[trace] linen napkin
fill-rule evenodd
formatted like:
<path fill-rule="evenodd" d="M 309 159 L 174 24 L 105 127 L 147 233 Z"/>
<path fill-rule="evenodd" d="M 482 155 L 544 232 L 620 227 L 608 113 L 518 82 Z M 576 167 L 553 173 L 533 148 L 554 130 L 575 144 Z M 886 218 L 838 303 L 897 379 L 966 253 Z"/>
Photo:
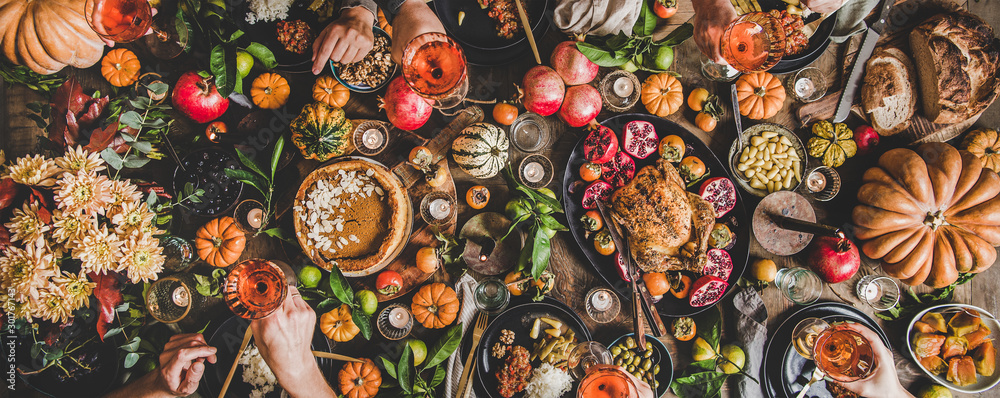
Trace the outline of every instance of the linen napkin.
<path fill-rule="evenodd" d="M 641 0 L 559 0 L 554 10 L 553 21 L 558 28 L 565 33 L 603 36 L 616 34 L 623 31 L 629 34 L 641 11 Z"/>
<path fill-rule="evenodd" d="M 831 41 L 838 43 L 843 43 L 852 36 L 867 29 L 867 25 L 864 21 L 865 17 L 870 14 L 873 9 L 879 5 L 879 0 L 845 0 L 844 4 L 840 9 L 837 16 L 837 21 L 831 34 Z M 889 2 L 894 0 L 885 0 Z"/>
<path fill-rule="evenodd" d="M 747 361 L 744 367 L 746 373 L 760 379 L 760 370 L 764 354 L 764 350 L 767 334 L 766 322 L 767 318 L 767 310 L 759 293 L 751 288 L 744 288 L 734 295 L 731 306 L 726 312 L 734 315 L 736 331 L 735 336 L 746 352 Z M 762 387 L 747 377 L 738 377 L 737 391 L 745 398 L 763 398 Z"/>
<path fill-rule="evenodd" d="M 462 323 L 463 337 L 474 321 L 474 317 L 477 311 L 473 299 L 473 290 L 477 282 L 470 274 L 466 273 L 455 283 L 455 290 L 461 303 L 461 307 L 458 316 L 458 321 Z M 461 398 L 456 396 L 464 366 L 465 357 L 461 356 L 461 346 L 448 358 L 444 398 Z M 476 392 L 474 390 L 469 393 L 469 398 L 477 398 Z M 474 377 L 470 375 L 470 384 L 472 383 L 471 378 Z"/>

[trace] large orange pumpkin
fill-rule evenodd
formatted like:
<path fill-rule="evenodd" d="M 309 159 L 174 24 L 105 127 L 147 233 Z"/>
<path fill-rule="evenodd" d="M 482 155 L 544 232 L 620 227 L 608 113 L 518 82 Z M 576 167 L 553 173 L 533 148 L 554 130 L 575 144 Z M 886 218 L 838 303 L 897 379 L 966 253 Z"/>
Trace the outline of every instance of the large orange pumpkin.
<path fill-rule="evenodd" d="M 245 235 L 232 217 L 221 217 L 209 221 L 196 231 L 195 246 L 200 258 L 215 267 L 225 267 L 237 261 L 244 251 L 246 240 Z"/>
<path fill-rule="evenodd" d="M 0 45 L 5 56 L 14 63 L 26 66 L 36 72 L 43 74 L 53 74 L 68 65 L 78 68 L 87 68 L 98 62 L 104 52 L 105 44 L 90 26 L 84 16 L 85 0 L 0 0 Z"/>
<path fill-rule="evenodd" d="M 925 284 L 936 289 L 953 283 L 961 272 L 978 273 L 990 267 L 998 256 L 994 247 L 1000 244 L 1000 176 L 985 167 L 976 156 L 943 143 L 929 143 L 919 146 L 915 151 L 903 148 L 892 149 L 881 156 L 877 166 L 865 171 L 857 197 L 860 203 L 853 211 L 853 222 L 857 226 L 856 237 L 864 241 L 860 249 L 872 259 L 881 259 L 885 272 L 909 285 Z"/>
<path fill-rule="evenodd" d="M 135 54 L 129 50 L 124 48 L 112 49 L 102 60 L 101 65 L 101 74 L 108 82 L 114 86 L 119 87 L 130 85 L 138 79 L 141 65 Z"/>
<path fill-rule="evenodd" d="M 737 95 L 741 114 L 751 119 L 758 120 L 773 117 L 781 109 L 786 96 L 784 88 L 779 79 L 767 72 L 759 72 L 751 74 L 744 74 L 736 81 Z"/>
<path fill-rule="evenodd" d="M 263 73 L 253 81 L 251 89 L 251 97 L 254 104 L 264 109 L 276 109 L 286 104 L 290 94 L 290 88 L 287 80 L 283 77 L 275 73 Z"/>
<path fill-rule="evenodd" d="M 412 312 L 416 320 L 426 327 L 433 329 L 442 328 L 451 324 L 456 318 L 460 307 L 460 303 L 454 290 L 443 283 L 434 283 L 423 286 L 414 296 L 411 307 Z"/>
<path fill-rule="evenodd" d="M 334 309 L 322 315 L 319 321 L 321 331 L 329 338 L 337 342 L 346 342 L 352 340 L 360 331 L 359 327 L 354 323 L 352 315 L 351 309 L 347 304 L 343 304 L 338 308 Z"/>
<path fill-rule="evenodd" d="M 681 83 L 677 78 L 667 73 L 659 73 L 661 74 L 651 75 L 646 79 L 641 88 L 641 100 L 648 112 L 657 116 L 665 117 L 675 112 L 680 108 L 684 101 L 683 90 Z"/>
<path fill-rule="evenodd" d="M 370 359 L 362 358 L 363 362 L 347 362 L 338 373 L 338 385 L 341 393 L 347 398 L 371 398 L 377 395 L 382 380 L 380 371 Z"/>
<path fill-rule="evenodd" d="M 960 148 L 967 150 L 981 159 L 985 167 L 996 172 L 1000 172 L 1000 135 L 995 129 L 989 128 L 979 128 L 969 132 L 964 139 Z"/>
<path fill-rule="evenodd" d="M 350 98 L 350 90 L 345 86 L 339 83 L 336 79 L 331 76 L 323 76 L 316 79 L 312 89 L 312 96 L 315 101 L 324 103 L 332 107 L 344 107 Z"/>

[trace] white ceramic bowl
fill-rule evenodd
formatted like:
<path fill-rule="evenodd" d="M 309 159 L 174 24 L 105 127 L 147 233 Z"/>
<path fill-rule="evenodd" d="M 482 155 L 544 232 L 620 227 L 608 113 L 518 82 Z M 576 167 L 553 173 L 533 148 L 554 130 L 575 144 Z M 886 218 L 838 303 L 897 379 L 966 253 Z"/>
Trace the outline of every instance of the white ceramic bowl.
<path fill-rule="evenodd" d="M 968 386 L 960 387 L 946 380 L 947 377 L 935 375 L 929 371 L 918 361 L 913 349 L 912 342 L 912 338 L 915 332 L 914 327 L 915 322 L 919 320 L 926 314 L 930 312 L 939 312 L 964 308 L 976 311 L 981 315 L 981 319 L 983 324 L 990 328 L 992 337 L 994 342 L 998 341 L 997 337 L 1000 332 L 1000 325 L 992 314 L 978 307 L 965 304 L 945 304 L 941 305 L 933 306 L 922 311 L 915 316 L 908 325 L 906 342 L 907 348 L 911 356 L 923 372 L 937 383 L 955 391 L 971 394 L 975 394 L 983 392 L 992 388 L 1000 382 L 1000 371 L 996 371 L 992 376 L 988 377 L 977 375 L 977 383 Z"/>

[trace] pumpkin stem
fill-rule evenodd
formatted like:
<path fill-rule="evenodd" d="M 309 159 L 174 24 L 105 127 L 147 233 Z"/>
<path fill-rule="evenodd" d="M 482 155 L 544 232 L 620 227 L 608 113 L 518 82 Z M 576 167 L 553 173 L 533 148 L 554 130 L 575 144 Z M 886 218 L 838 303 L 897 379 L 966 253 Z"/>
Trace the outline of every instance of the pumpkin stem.
<path fill-rule="evenodd" d="M 221 238 L 219 237 L 212 237 L 212 241 L 215 248 L 217 248 L 217 249 L 221 247 L 223 242 Z"/>
<path fill-rule="evenodd" d="M 271 89 L 272 88 L 268 87 L 264 89 L 264 93 L 268 95 L 272 94 L 271 93 Z"/>
<path fill-rule="evenodd" d="M 365 382 L 363 378 L 362 377 L 358 377 L 354 379 L 354 382 L 355 386 L 359 387 L 364 386 Z"/>
<path fill-rule="evenodd" d="M 923 223 L 927 226 L 931 227 L 931 229 L 936 231 L 937 229 L 945 224 L 945 221 L 941 210 L 937 211 L 932 213 L 928 212 Z"/>
<path fill-rule="evenodd" d="M 765 97 L 767 93 L 767 90 L 764 88 L 766 87 L 760 86 L 762 87 L 757 87 L 754 93 L 756 95 L 760 97 Z"/>
<path fill-rule="evenodd" d="M 332 89 L 328 88 L 324 88 L 324 91 L 328 94 L 332 94 Z"/>

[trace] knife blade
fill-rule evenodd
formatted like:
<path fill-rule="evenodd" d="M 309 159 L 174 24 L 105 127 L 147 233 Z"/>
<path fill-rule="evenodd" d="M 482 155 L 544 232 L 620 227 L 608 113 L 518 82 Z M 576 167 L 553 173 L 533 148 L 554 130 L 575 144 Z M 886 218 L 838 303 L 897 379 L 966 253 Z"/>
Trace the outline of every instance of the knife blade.
<path fill-rule="evenodd" d="M 627 273 L 631 286 L 635 335 L 642 350 L 644 350 L 645 344 L 645 333 L 643 321 L 646 311 L 643 310 L 643 304 L 640 292 L 637 286 L 638 275 L 633 268 L 629 259 L 630 255 L 626 251 L 628 247 L 624 245 L 624 241 L 618 231 L 616 225 L 611 221 L 613 220 L 602 202 L 598 199 L 597 206 L 599 211 L 603 219 L 607 220 L 609 233 L 616 247 L 626 262 Z"/>
<path fill-rule="evenodd" d="M 848 76 L 833 118 L 833 122 L 842 122 L 849 116 L 865 67 L 866 63 L 871 56 L 878 40 L 885 28 L 889 10 L 893 7 L 895 0 L 883 0 L 877 20 L 869 26 L 865 33 L 862 44 L 859 49 Z"/>

